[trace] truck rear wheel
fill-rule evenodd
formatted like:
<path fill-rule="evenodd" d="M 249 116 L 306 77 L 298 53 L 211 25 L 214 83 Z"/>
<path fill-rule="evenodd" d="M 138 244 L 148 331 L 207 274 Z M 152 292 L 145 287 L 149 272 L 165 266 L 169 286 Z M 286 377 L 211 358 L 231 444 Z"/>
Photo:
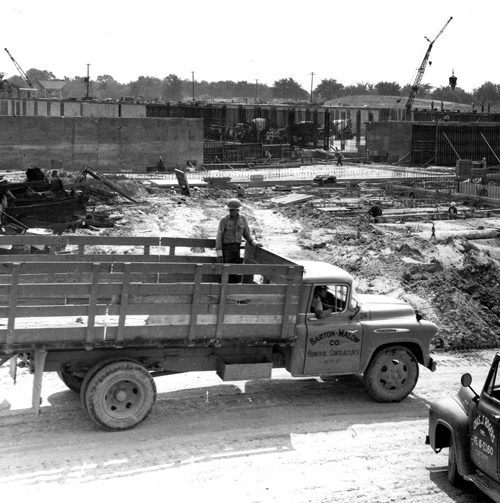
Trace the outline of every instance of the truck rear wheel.
<path fill-rule="evenodd" d="M 395 402 L 400 401 L 406 397 L 414 388 L 417 382 L 419 374 L 418 362 L 412 352 L 406 348 L 401 346 L 391 346 L 378 351 L 373 357 L 364 375 L 365 387 L 369 395 L 375 400 L 381 402 Z"/>
<path fill-rule="evenodd" d="M 118 361 L 104 366 L 97 370 L 89 380 L 84 395 L 85 407 L 91 418 L 100 426 L 110 431 L 126 430 L 134 427 L 143 421 L 149 414 L 156 398 L 156 387 L 153 379 L 147 370 L 140 364 L 129 361 Z"/>
<path fill-rule="evenodd" d="M 79 376 L 72 373 L 68 372 L 64 369 L 62 369 L 57 372 L 59 377 L 66 386 L 71 390 L 79 394 L 81 389 L 83 378 Z"/>
<path fill-rule="evenodd" d="M 126 360 L 129 361 L 127 358 L 117 358 L 115 357 L 102 360 L 95 364 L 88 370 L 83 379 L 80 390 L 80 399 L 83 409 L 86 410 L 86 405 L 85 401 L 86 391 L 89 383 L 96 373 L 109 364 L 118 362 Z"/>

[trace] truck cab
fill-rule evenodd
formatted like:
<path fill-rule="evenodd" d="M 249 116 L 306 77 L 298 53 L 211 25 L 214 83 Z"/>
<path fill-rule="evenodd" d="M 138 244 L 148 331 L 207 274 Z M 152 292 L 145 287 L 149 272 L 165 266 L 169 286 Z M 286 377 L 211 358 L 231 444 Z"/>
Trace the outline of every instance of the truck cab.
<path fill-rule="evenodd" d="M 481 392 L 477 394 L 471 386 L 472 379 L 470 374 L 463 374 L 461 381 L 462 387 L 456 395 L 432 402 L 429 413 L 429 431 L 425 442 L 436 452 L 440 452 L 443 448 L 448 448 L 448 479 L 451 484 L 457 485 L 464 480 L 470 481 L 496 502 L 500 502 L 500 452 L 499 447 L 500 425 L 500 375 L 499 370 L 500 354 L 496 354 Z"/>
<path fill-rule="evenodd" d="M 400 401 L 412 391 L 418 379 L 420 363 L 431 371 L 435 370 L 435 364 L 429 354 L 430 342 L 437 329 L 434 323 L 421 319 L 409 304 L 401 300 L 385 296 L 360 294 L 356 293 L 353 278 L 347 271 L 328 263 L 309 261 L 296 261 L 304 270 L 302 296 L 299 306 L 299 317 L 297 325 L 297 340 L 291 351 L 290 365 L 288 369 L 293 376 L 322 375 L 364 374 L 366 390 L 372 398 L 380 402 Z M 316 289 L 326 286 L 330 296 L 331 312 L 327 317 L 317 318 L 313 312 L 312 305 Z"/>

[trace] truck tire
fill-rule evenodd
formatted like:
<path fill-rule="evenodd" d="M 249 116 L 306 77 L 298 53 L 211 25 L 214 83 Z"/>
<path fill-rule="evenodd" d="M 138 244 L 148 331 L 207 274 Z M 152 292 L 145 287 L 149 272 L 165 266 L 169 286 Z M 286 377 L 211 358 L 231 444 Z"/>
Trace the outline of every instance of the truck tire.
<path fill-rule="evenodd" d="M 85 391 L 85 407 L 91 418 L 102 428 L 112 431 L 126 430 L 135 427 L 149 415 L 156 398 L 156 387 L 153 379 L 147 370 L 140 364 L 126 360 L 108 364 L 97 370 L 89 381 Z"/>
<path fill-rule="evenodd" d="M 396 402 L 400 401 L 409 395 L 414 388 L 417 382 L 419 374 L 418 362 L 412 352 L 403 346 L 391 346 L 380 350 L 375 353 L 367 369 L 364 374 L 365 387 L 369 395 L 375 400 L 379 402 Z"/>
<path fill-rule="evenodd" d="M 85 401 L 86 391 L 89 381 L 93 378 L 96 373 L 104 367 L 112 363 L 123 361 L 135 361 L 127 358 L 109 358 L 101 361 L 95 364 L 88 370 L 83 379 L 80 390 L 80 398 L 81 404 L 83 409 L 86 410 L 86 405 Z"/>
<path fill-rule="evenodd" d="M 62 381 L 70 390 L 80 394 L 81 386 L 82 386 L 83 378 L 79 376 L 69 372 L 61 368 L 57 373 L 59 377 Z"/>
<path fill-rule="evenodd" d="M 448 465 L 447 478 L 451 485 L 459 487 L 463 481 L 463 479 L 460 475 L 458 471 L 456 456 L 456 449 L 455 444 L 453 439 L 453 435 L 451 435 L 448 456 Z"/>

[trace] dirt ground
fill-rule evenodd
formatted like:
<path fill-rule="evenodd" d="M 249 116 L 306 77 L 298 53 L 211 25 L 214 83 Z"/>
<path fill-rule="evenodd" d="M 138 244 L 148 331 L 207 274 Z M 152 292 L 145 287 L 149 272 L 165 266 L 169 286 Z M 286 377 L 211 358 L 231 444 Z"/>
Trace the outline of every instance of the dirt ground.
<path fill-rule="evenodd" d="M 366 396 L 359 376 L 293 379 L 281 368 L 273 372 L 273 380 L 221 382 L 214 372 L 196 372 L 156 378 L 157 400 L 150 417 L 137 428 L 123 432 L 106 432 L 98 429 L 82 409 L 78 395 L 67 389 L 53 372 L 44 377 L 42 410 L 39 417 L 29 411 L 31 376 L 24 370 L 20 371 L 17 386 L 10 382 L 7 368 L 0 366 L 0 487 L 3 501 L 18 499 L 45 502 L 82 502 L 118 499 L 123 503 L 149 499 L 197 503 L 345 503 L 352 501 L 363 503 L 488 503 L 488 499 L 470 484 L 455 489 L 447 481 L 447 449 L 436 455 L 426 444 L 428 403 L 458 389 L 461 373 L 471 372 L 475 386 L 483 382 L 494 354 L 493 350 L 436 354 L 438 369 L 434 374 L 423 369 L 414 392 L 401 403 L 375 403 Z"/>
<path fill-rule="evenodd" d="M 490 349 L 458 351 L 454 348 L 496 347 L 499 308 L 497 263 L 466 241 L 457 239 L 442 244 L 404 231 L 389 230 L 358 219 L 342 219 L 326 216 L 307 203 L 280 208 L 270 202 L 276 195 L 269 189 L 248 189 L 241 208 L 264 247 L 291 258 L 324 260 L 344 267 L 356 277 L 360 292 L 387 294 L 403 298 L 440 326 L 433 348 L 439 369 L 433 374 L 423 368 L 414 392 L 402 403 L 382 404 L 369 400 L 358 376 L 294 379 L 281 369 L 274 371 L 272 381 L 221 382 L 214 372 L 197 372 L 156 378 L 158 397 L 151 416 L 136 429 L 115 433 L 100 431 L 83 412 L 78 395 L 68 390 L 53 372 L 44 377 L 40 417 L 30 413 L 31 376 L 21 368 L 17 385 L 12 384 L 6 366 L 0 367 L 0 492 L 5 499 L 20 498 L 41 501 L 84 501 L 156 499 L 184 502 L 223 503 L 344 503 L 351 500 L 361 503 L 428 502 L 485 503 L 489 500 L 473 487 L 453 488 L 446 480 L 447 451 L 435 455 L 425 443 L 429 402 L 458 390 L 461 373 L 470 372 L 478 389 L 483 381 L 496 350 Z M 219 218 L 226 213 L 225 203 L 235 192 L 228 189 L 199 189 L 188 198 L 164 189 L 147 189 L 136 182 L 124 184 L 141 203 L 96 207 L 117 219 L 114 228 L 78 230 L 82 234 L 200 237 L 214 238 Z"/>

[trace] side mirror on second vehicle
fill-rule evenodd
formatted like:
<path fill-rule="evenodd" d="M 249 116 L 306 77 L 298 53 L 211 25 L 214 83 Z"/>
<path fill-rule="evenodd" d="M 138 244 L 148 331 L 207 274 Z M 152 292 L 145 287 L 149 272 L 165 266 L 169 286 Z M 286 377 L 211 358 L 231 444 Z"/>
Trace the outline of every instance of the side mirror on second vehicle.
<path fill-rule="evenodd" d="M 470 373 L 466 373 L 462 375 L 461 380 L 461 385 L 464 387 L 470 387 L 470 386 L 472 382 L 472 377 Z"/>
<path fill-rule="evenodd" d="M 464 387 L 468 388 L 473 392 L 475 396 L 474 399 L 478 399 L 480 397 L 479 396 L 475 390 L 471 387 L 472 379 L 472 378 L 471 374 L 467 373 L 466 373 L 462 375 L 461 380 L 461 385 Z"/>

